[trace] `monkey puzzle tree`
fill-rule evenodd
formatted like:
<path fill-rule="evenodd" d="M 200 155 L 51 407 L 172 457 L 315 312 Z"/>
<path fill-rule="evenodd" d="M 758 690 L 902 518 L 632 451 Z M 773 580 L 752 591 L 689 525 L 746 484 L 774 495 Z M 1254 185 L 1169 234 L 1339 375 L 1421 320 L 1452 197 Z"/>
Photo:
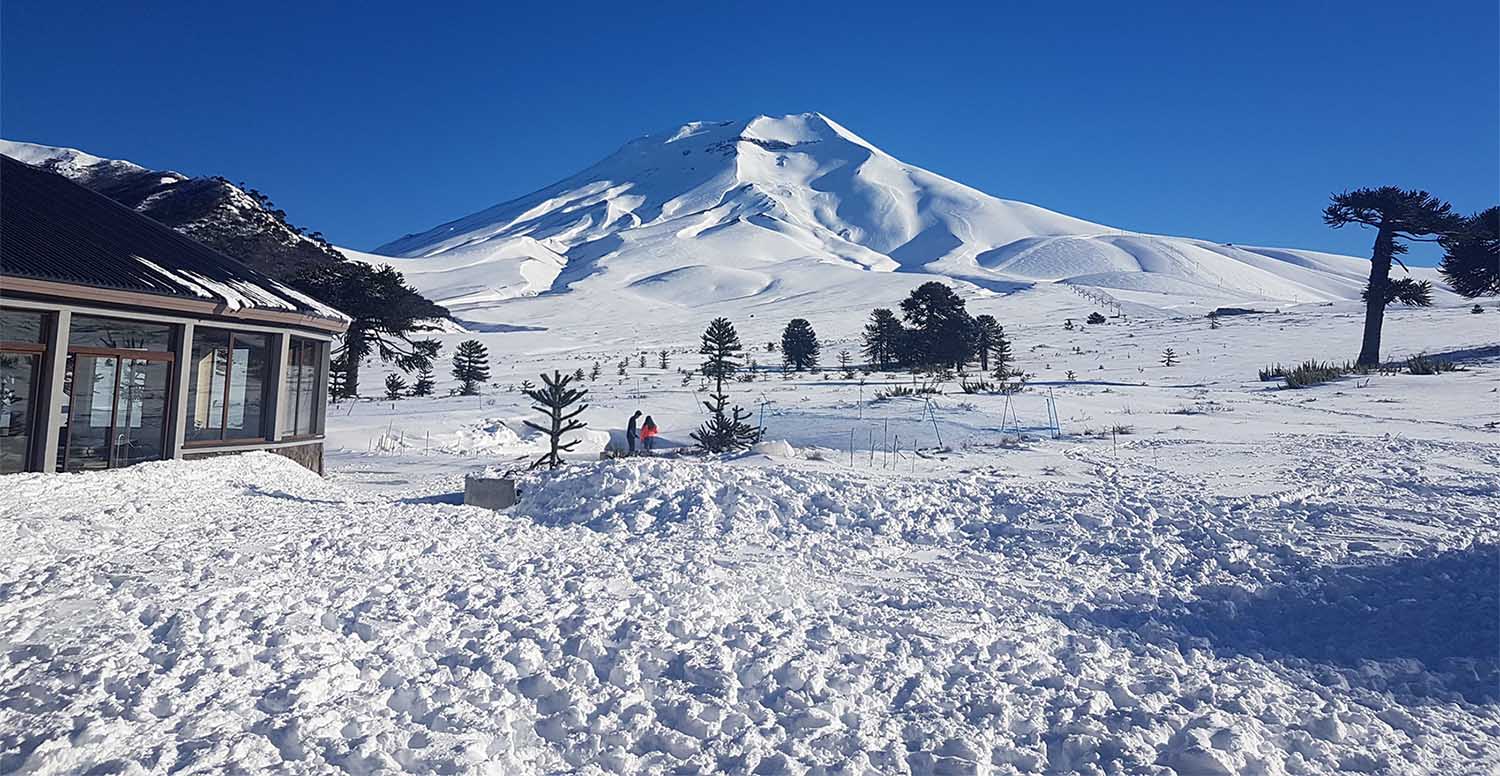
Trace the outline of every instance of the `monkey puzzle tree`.
<path fill-rule="evenodd" d="M 461 394 L 466 395 L 478 395 L 479 385 L 490 378 L 487 348 L 477 340 L 468 340 L 461 343 L 456 347 L 453 358 L 452 375 L 461 382 Z"/>
<path fill-rule="evenodd" d="M 548 425 L 544 426 L 525 419 L 523 424 L 548 436 L 550 450 L 533 462 L 530 468 L 546 465 L 555 469 L 561 462 L 560 453 L 570 451 L 582 440 L 576 439 L 565 443 L 561 441 L 564 435 L 585 427 L 587 424 L 576 419 L 589 405 L 584 404 L 574 409 L 569 408 L 587 396 L 587 389 L 569 387 L 576 380 L 573 374 L 565 375 L 555 369 L 553 375 L 539 374 L 544 386 L 524 391 L 525 395 L 538 403 L 532 408 L 544 414 Z"/>
<path fill-rule="evenodd" d="M 981 371 L 988 372 L 990 356 L 997 344 L 1003 337 L 1003 330 L 994 317 L 987 314 L 982 314 L 974 318 L 974 335 L 975 353 L 980 363 Z"/>
<path fill-rule="evenodd" d="M 439 344 L 436 340 L 416 338 L 417 333 L 437 330 L 434 321 L 448 317 L 448 311 L 423 297 L 406 284 L 400 273 L 389 267 L 376 268 L 362 262 L 346 261 L 306 268 L 288 280 L 288 284 L 343 312 L 352 319 L 337 356 L 344 362 L 345 378 L 342 393 L 349 396 L 358 395 L 360 368 L 363 360 L 373 353 L 383 362 L 392 363 L 404 372 L 419 370 L 437 355 Z"/>
<path fill-rule="evenodd" d="M 869 321 L 864 328 L 862 352 L 871 363 L 880 369 L 888 369 L 896 363 L 904 332 L 903 326 L 890 309 L 878 308 L 873 310 Z"/>
<path fill-rule="evenodd" d="M 797 371 L 815 368 L 818 364 L 821 347 L 816 334 L 809 321 L 802 318 L 795 318 L 788 323 L 782 335 L 781 346 L 783 361 Z"/>
<path fill-rule="evenodd" d="M 1491 207 L 1467 219 L 1463 228 L 1442 238 L 1440 242 L 1446 252 L 1438 269 L 1443 276 L 1458 293 L 1470 298 L 1500 294 L 1500 207 Z"/>
<path fill-rule="evenodd" d="M 1362 346 L 1357 362 L 1360 366 L 1379 364 L 1381 336 L 1385 308 L 1394 300 L 1413 307 L 1431 305 L 1431 284 L 1408 277 L 1393 280 L 1390 276 L 1393 261 L 1409 272 L 1398 256 L 1408 251 L 1403 241 L 1435 241 L 1454 232 L 1463 226 L 1463 218 L 1452 212 L 1451 205 L 1424 191 L 1385 186 L 1373 189 L 1358 189 L 1333 195 L 1322 216 L 1326 224 L 1334 228 L 1355 224 L 1376 228 L 1376 234 L 1372 251 L 1370 277 L 1363 296 L 1366 306 Z"/>
<path fill-rule="evenodd" d="M 749 425 L 750 414 L 737 405 L 731 408 L 722 387 L 725 379 L 730 378 L 741 368 L 737 359 L 742 351 L 742 346 L 733 324 L 723 317 L 712 321 L 702 337 L 700 352 L 706 357 L 699 371 L 706 377 L 715 380 L 715 391 L 704 404 L 711 417 L 691 436 L 707 452 L 717 452 L 740 449 L 752 445 L 759 439 L 760 429 Z"/>

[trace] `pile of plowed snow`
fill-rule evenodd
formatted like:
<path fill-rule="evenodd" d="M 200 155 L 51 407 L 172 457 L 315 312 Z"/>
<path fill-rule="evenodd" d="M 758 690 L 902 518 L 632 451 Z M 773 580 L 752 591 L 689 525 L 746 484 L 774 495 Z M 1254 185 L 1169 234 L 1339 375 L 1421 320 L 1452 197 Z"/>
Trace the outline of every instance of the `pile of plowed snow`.
<path fill-rule="evenodd" d="M 144 465 L 114 472 L 0 477 L 0 772 L 212 772 L 685 773 L 1177 773 L 1181 774 L 1482 773 L 1500 766 L 1495 496 L 1467 462 L 1496 457 L 1485 445 L 1297 437 L 1266 454 L 1302 462 L 1285 489 L 1253 496 L 1216 496 L 1200 481 L 1143 466 L 1125 472 L 1085 451 L 1091 482 L 1022 480 L 991 471 L 904 477 L 818 467 L 635 459 L 574 465 L 524 478 L 522 505 L 502 514 L 443 502 L 457 477 L 434 479 L 427 494 L 385 497 L 317 478 L 270 454 Z M 1405 469 L 1363 465 L 1399 453 Z"/>

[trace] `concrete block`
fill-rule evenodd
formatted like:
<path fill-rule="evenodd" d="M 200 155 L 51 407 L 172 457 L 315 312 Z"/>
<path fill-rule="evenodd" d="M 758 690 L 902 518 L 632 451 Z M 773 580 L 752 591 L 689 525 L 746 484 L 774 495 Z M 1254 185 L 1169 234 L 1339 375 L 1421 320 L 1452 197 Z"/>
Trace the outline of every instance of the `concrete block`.
<path fill-rule="evenodd" d="M 515 481 L 507 477 L 480 477 L 470 476 L 465 479 L 464 504 L 494 509 L 505 509 L 517 503 Z"/>

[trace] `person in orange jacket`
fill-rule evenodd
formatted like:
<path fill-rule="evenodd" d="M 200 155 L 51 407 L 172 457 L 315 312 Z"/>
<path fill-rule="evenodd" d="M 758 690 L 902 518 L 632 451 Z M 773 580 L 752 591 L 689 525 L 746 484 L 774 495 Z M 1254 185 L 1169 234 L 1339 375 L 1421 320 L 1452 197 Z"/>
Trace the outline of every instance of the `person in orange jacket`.
<path fill-rule="evenodd" d="M 647 415 L 643 423 L 640 432 L 640 437 L 645 455 L 650 455 L 653 448 L 654 440 L 659 432 L 658 428 L 651 416 Z"/>

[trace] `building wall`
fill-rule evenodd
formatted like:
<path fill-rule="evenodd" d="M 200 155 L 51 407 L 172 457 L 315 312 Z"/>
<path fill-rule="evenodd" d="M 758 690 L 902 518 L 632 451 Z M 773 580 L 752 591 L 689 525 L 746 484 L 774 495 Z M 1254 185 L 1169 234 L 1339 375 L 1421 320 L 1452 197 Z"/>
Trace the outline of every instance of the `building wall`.
<path fill-rule="evenodd" d="M 254 448 L 250 450 L 221 449 L 217 450 L 195 450 L 185 451 L 181 457 L 185 460 L 195 460 L 228 455 L 240 454 L 257 450 L 264 450 L 287 458 L 320 475 L 324 474 L 323 465 L 323 443 L 318 441 L 277 447 Z"/>
<path fill-rule="evenodd" d="M 142 307 L 124 308 L 100 306 L 83 301 L 89 290 L 80 288 L 79 300 L 34 299 L 0 291 L 0 307 L 49 313 L 52 323 L 41 364 L 33 413 L 31 471 L 56 471 L 60 430 L 65 424 L 63 383 L 69 346 L 69 328 L 73 316 L 90 315 L 174 326 L 177 336 L 172 349 L 176 359 L 168 391 L 166 427 L 162 458 L 196 458 L 262 449 L 281 454 L 318 473 L 322 474 L 322 434 L 283 440 L 283 427 L 290 398 L 286 387 L 287 353 L 292 336 L 329 343 L 332 338 L 330 332 L 301 329 L 245 320 L 242 312 L 234 319 L 198 318 Z M 198 326 L 269 335 L 270 350 L 265 379 L 269 385 L 263 396 L 263 437 L 214 443 L 185 441 L 190 374 L 189 365 L 194 331 Z M 316 407 L 326 406 L 327 358 L 320 366 Z"/>

